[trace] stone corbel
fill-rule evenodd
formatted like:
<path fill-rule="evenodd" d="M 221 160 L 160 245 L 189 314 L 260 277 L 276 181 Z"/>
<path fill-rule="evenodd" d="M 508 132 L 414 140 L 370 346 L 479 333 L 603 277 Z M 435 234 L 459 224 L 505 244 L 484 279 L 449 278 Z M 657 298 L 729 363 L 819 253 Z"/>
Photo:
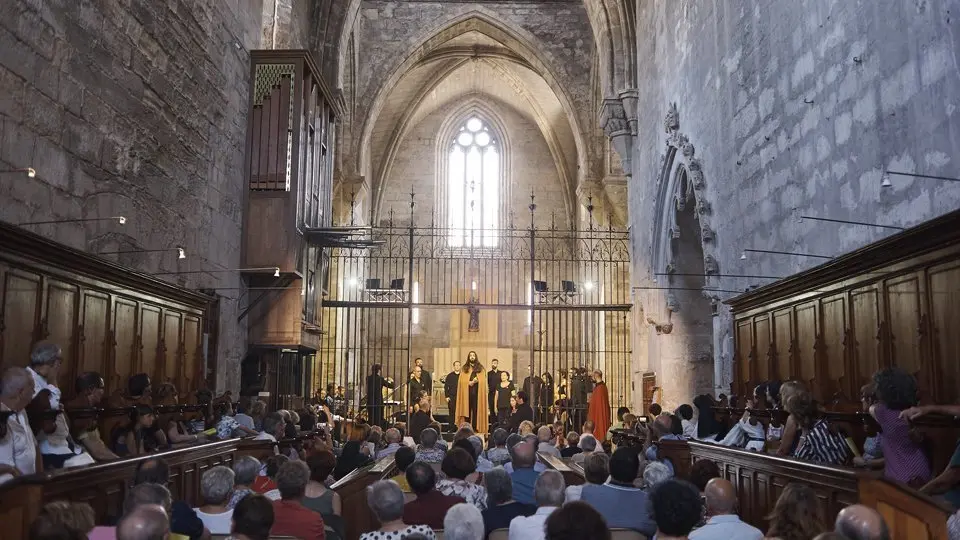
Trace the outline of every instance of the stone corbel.
<path fill-rule="evenodd" d="M 624 104 L 620 98 L 604 99 L 600 114 L 600 126 L 606 135 L 610 139 L 614 149 L 620 157 L 624 173 L 628 177 L 632 175 L 632 154 L 634 143 L 634 133 L 631 129 L 631 125 Z M 635 111 L 636 104 L 634 100 L 633 105 Z"/>
<path fill-rule="evenodd" d="M 634 88 L 622 91 L 619 93 L 619 97 L 627 118 L 631 134 L 635 137 L 638 133 L 638 119 L 637 110 L 639 95 L 639 90 Z"/>

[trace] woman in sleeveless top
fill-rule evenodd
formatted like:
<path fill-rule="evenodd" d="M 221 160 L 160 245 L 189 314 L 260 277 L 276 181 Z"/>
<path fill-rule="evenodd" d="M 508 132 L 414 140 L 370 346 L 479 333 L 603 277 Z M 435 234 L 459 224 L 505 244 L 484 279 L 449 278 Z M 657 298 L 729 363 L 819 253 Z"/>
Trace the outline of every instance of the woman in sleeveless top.
<path fill-rule="evenodd" d="M 149 405 L 136 405 L 135 410 L 131 415 L 129 424 L 125 427 L 119 429 L 113 438 L 114 444 L 114 452 L 121 457 L 132 457 L 156 451 L 159 446 L 153 435 L 153 427 L 157 418 L 153 409 Z"/>

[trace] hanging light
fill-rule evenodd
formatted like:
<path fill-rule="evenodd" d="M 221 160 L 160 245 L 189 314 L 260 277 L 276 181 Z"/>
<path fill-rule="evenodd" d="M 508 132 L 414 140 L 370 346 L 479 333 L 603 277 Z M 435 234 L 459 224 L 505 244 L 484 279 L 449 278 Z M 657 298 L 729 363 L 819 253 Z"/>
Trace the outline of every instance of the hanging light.
<path fill-rule="evenodd" d="M 890 176 L 888 172 L 884 171 L 881 178 L 881 187 L 887 188 L 888 187 L 892 187 L 892 184 L 890 180 Z"/>
<path fill-rule="evenodd" d="M 184 248 L 180 247 L 176 248 L 178 252 L 178 259 L 185 259 L 186 257 Z"/>
<path fill-rule="evenodd" d="M 280 277 L 280 268 L 278 267 L 276 267 L 274 272 L 273 277 Z"/>
<path fill-rule="evenodd" d="M 742 251 L 740 258 L 740 260 L 747 260 L 747 258 L 746 251 Z"/>

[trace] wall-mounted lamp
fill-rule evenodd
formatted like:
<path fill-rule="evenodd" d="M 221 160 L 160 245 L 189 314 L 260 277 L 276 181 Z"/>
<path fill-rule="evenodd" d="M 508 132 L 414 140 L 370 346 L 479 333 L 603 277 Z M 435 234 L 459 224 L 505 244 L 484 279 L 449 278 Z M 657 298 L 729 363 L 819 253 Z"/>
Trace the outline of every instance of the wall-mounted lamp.
<path fill-rule="evenodd" d="M 588 291 L 593 290 L 594 286 L 594 283 L 591 281 L 588 281 L 584 282 L 584 289 Z"/>
<path fill-rule="evenodd" d="M 881 187 L 885 188 L 892 187 L 890 179 L 891 174 L 892 175 L 928 179 L 955 182 L 960 182 L 960 178 L 947 177 L 943 176 L 918 174 L 887 170 L 885 170 L 881 180 Z"/>
<path fill-rule="evenodd" d="M 25 174 L 29 178 L 36 178 L 36 171 L 31 167 L 27 167 L 25 168 L 20 168 L 0 170 L 0 174 L 15 173 L 21 173 Z"/>
<path fill-rule="evenodd" d="M 747 253 L 758 253 L 771 254 L 795 256 L 809 257 L 823 259 L 832 259 L 835 257 L 795 252 L 790 252 L 770 250 L 751 249 L 747 249 L 743 249 L 740 260 L 747 260 Z"/>
<path fill-rule="evenodd" d="M 905 230 L 904 227 L 872 223 L 838 219 L 817 217 L 812 216 L 800 215 L 797 221 L 801 223 L 806 219 L 817 221 L 866 226 L 898 230 Z"/>
<path fill-rule="evenodd" d="M 201 274 L 224 273 L 236 272 L 245 273 L 256 273 L 273 271 L 273 277 L 280 277 L 280 267 L 264 267 L 262 268 L 244 268 L 234 269 L 212 270 L 187 271 L 169 272 L 163 272 L 152 274 L 155 275 L 168 275 L 191 274 Z"/>
<path fill-rule="evenodd" d="M 77 219 L 55 220 L 48 221 L 26 222 L 18 223 L 17 226 L 52 224 L 86 222 L 103 221 L 112 221 L 116 220 L 120 225 L 124 225 L 127 219 L 123 216 L 111 216 L 113 217 Z"/>
<path fill-rule="evenodd" d="M 164 249 L 142 250 L 124 250 L 118 251 L 98 252 L 98 254 L 103 255 L 114 254 L 137 253 L 152 253 L 169 252 L 176 251 L 178 255 L 177 259 L 186 259 L 184 248 L 180 247 L 175 248 Z"/>

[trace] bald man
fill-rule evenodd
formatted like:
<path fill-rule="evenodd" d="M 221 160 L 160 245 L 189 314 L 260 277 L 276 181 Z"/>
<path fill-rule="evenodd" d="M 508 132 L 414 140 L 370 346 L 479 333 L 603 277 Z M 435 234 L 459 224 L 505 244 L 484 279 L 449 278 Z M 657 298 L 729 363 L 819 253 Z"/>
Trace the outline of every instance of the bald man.
<path fill-rule="evenodd" d="M 537 461 L 536 448 L 531 441 L 523 441 L 513 447 L 513 469 L 510 475 L 513 487 L 513 499 L 524 504 L 535 505 L 534 491 L 535 485 L 540 473 L 533 467 Z"/>
<path fill-rule="evenodd" d="M 708 519 L 705 525 L 689 534 L 689 540 L 762 540 L 765 536 L 760 530 L 742 521 L 736 513 L 736 509 L 738 501 L 736 492 L 733 485 L 727 480 L 722 478 L 714 478 L 709 481 L 704 490 L 704 494 Z"/>
<path fill-rule="evenodd" d="M 122 518 L 117 525 L 116 536 L 117 540 L 167 540 L 169 536 L 169 519 L 163 507 L 158 505 L 142 505 L 137 507 Z"/>
<path fill-rule="evenodd" d="M 835 522 L 835 532 L 839 533 L 851 540 L 890 540 L 891 537 L 887 526 L 883 518 L 876 510 L 859 504 L 855 504 L 847 507 L 840 511 Z"/>

